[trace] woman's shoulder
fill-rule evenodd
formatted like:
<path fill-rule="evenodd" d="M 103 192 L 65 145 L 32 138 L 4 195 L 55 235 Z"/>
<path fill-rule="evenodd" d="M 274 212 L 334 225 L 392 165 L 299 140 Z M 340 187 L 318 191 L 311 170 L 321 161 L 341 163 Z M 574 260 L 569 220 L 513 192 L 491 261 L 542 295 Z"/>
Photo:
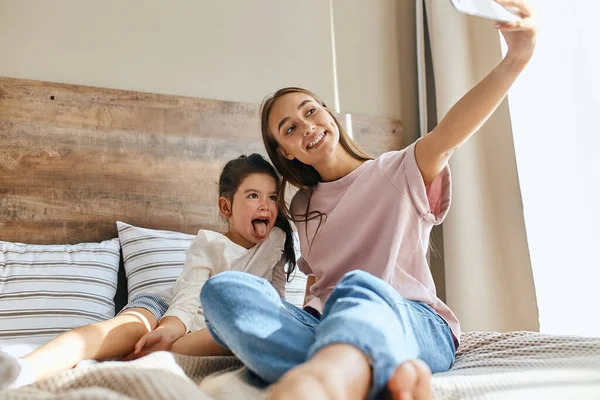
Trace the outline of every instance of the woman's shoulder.
<path fill-rule="evenodd" d="M 306 207 L 310 198 L 311 193 L 312 189 L 299 189 L 293 197 L 290 206 L 290 210 L 292 214 L 302 214 L 306 211 Z"/>
<path fill-rule="evenodd" d="M 378 156 L 375 160 L 380 163 L 384 163 L 394 161 L 399 161 L 404 160 L 407 155 L 412 151 L 414 154 L 414 145 L 410 145 L 400 150 L 393 150 L 385 152 Z"/>
<path fill-rule="evenodd" d="M 418 170 L 415 157 L 415 142 L 402 149 L 385 152 L 378 156 L 375 160 L 375 164 L 377 169 L 387 176 L 389 174 L 396 174 L 402 170 L 407 169 L 411 170 L 417 168 Z"/>

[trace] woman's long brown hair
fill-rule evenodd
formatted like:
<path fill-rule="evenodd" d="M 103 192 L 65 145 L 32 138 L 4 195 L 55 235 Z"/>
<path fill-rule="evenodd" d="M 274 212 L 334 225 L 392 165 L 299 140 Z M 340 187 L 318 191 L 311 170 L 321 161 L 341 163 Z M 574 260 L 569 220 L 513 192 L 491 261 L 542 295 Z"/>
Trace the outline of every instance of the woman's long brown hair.
<path fill-rule="evenodd" d="M 278 199 L 280 212 L 284 212 L 287 219 L 296 222 L 306 222 L 316 218 L 320 219 L 318 231 L 323 219 L 326 215 L 318 211 L 309 212 L 312 189 L 322 180 L 318 172 L 311 166 L 303 163 L 297 159 L 289 160 L 278 151 L 279 144 L 274 135 L 269 129 L 268 122 L 273 105 L 278 99 L 287 94 L 294 93 L 302 93 L 311 97 L 331 115 L 340 133 L 339 142 L 348 153 L 356 159 L 365 161 L 373 158 L 360 148 L 349 136 L 334 114 L 317 95 L 306 89 L 295 87 L 288 87 L 279 90 L 274 94 L 265 99 L 261 107 L 261 131 L 264 144 L 271 161 L 282 177 Z M 301 189 L 310 190 L 306 211 L 302 214 L 292 214 L 284 199 L 288 182 Z"/>

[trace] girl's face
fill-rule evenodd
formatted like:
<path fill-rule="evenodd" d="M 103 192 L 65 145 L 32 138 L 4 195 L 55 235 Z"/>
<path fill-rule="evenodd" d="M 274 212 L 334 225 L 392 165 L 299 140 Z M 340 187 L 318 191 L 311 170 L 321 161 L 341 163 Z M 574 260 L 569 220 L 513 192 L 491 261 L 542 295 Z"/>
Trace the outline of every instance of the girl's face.
<path fill-rule="evenodd" d="M 277 188 L 275 179 L 268 174 L 257 173 L 249 175 L 243 179 L 233 197 L 232 203 L 224 197 L 219 198 L 219 205 L 221 213 L 228 219 L 230 231 L 226 236 L 236 243 L 248 249 L 265 239 L 273 228 L 278 214 L 277 199 Z"/>
<path fill-rule="evenodd" d="M 297 159 L 307 165 L 316 166 L 328 160 L 334 153 L 339 141 L 339 130 L 333 118 L 325 108 L 309 95 L 299 92 L 285 94 L 276 100 L 272 106 L 268 121 L 268 126 L 279 145 L 278 151 L 289 160 Z"/>

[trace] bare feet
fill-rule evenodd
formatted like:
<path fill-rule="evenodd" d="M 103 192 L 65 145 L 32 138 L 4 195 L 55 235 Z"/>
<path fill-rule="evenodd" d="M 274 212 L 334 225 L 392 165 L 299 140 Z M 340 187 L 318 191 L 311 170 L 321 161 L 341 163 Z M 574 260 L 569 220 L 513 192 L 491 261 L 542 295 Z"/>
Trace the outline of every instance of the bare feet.
<path fill-rule="evenodd" d="M 387 386 L 391 394 L 391 399 L 396 400 L 432 400 L 431 384 L 430 380 L 431 376 L 431 372 L 428 366 L 422 360 L 411 360 L 405 362 L 396 368 L 395 372 L 388 382 Z"/>
<path fill-rule="evenodd" d="M 286 373 L 276 384 L 272 386 L 268 396 L 268 400 L 364 400 L 368 393 L 371 382 L 371 370 L 367 359 L 363 353 L 354 347 L 346 344 L 335 344 L 324 348 L 314 355 L 309 361 L 294 368 Z M 398 366 L 388 382 L 387 386 L 393 400 L 432 400 L 431 379 L 431 372 L 428 366 L 421 360 L 409 360 Z"/>
<path fill-rule="evenodd" d="M 298 400 L 302 399 L 313 400 L 364 400 L 368 392 L 371 378 L 370 366 L 367 359 L 362 352 L 352 346 L 344 344 L 334 344 L 324 348 L 314 355 L 310 360 L 287 372 L 271 389 L 268 396 L 268 400 Z"/>
<path fill-rule="evenodd" d="M 0 351 L 0 389 L 13 388 L 17 388 L 31 384 L 35 381 L 35 376 L 31 367 L 30 363 L 23 359 L 18 359 L 14 357 L 6 352 Z"/>

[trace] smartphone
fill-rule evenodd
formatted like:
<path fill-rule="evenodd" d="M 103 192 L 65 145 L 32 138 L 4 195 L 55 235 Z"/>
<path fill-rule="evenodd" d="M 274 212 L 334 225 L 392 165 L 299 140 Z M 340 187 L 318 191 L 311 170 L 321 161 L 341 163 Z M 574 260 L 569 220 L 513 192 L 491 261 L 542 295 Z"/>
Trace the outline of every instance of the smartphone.
<path fill-rule="evenodd" d="M 450 0 L 455 9 L 460 12 L 466 14 L 503 22 L 513 22 L 521 19 L 519 16 L 513 13 L 503 6 L 499 4 L 494 0 Z"/>

